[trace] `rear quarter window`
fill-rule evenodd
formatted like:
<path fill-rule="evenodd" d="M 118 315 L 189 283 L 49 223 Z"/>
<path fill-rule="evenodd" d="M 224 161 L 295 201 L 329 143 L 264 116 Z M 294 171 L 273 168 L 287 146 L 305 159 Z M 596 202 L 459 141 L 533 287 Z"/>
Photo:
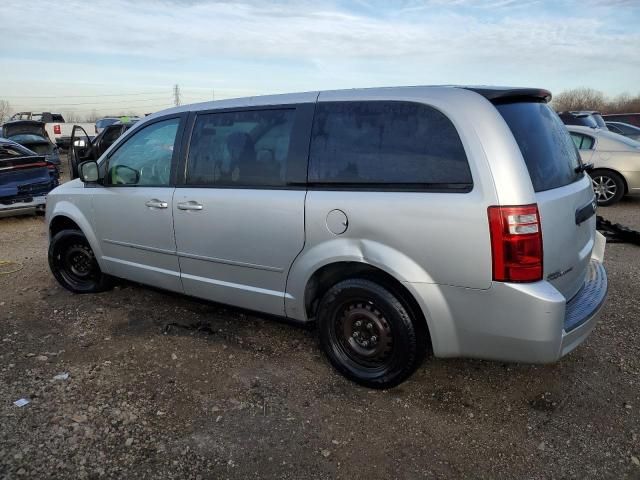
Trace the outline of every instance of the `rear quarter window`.
<path fill-rule="evenodd" d="M 350 102 L 324 102 L 317 105 L 313 125 L 308 177 L 310 183 L 328 186 L 344 185 L 350 188 L 391 187 L 434 190 L 469 191 L 472 186 L 472 179 L 465 151 L 455 126 L 441 111 L 423 104 L 394 101 L 354 101 Z"/>
<path fill-rule="evenodd" d="M 546 103 L 524 102 L 499 104 L 495 106 L 508 125 L 519 147 L 529 172 L 534 190 L 538 192 L 561 187 L 572 183 L 580 179 L 585 174 L 577 172 L 580 162 L 579 153 L 567 129 L 555 112 Z"/>

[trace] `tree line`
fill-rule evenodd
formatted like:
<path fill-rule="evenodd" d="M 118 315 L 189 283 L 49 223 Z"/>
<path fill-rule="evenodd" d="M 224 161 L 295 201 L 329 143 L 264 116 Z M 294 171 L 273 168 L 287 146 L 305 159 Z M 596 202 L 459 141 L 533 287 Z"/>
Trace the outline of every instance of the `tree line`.
<path fill-rule="evenodd" d="M 577 88 L 564 91 L 553 97 L 551 105 L 557 111 L 595 110 L 604 114 L 623 113 L 640 113 L 640 94 L 634 96 L 625 93 L 614 97 L 608 97 L 603 92 L 589 88 Z"/>
<path fill-rule="evenodd" d="M 80 123 L 82 122 L 93 123 L 99 119 L 104 117 L 106 115 L 99 115 L 96 109 L 93 109 L 90 113 L 82 115 L 74 111 L 63 111 L 61 112 L 66 122 L 71 123 Z M 16 111 L 13 109 L 8 101 L 0 99 L 0 124 L 6 122 Z M 127 116 L 137 116 L 137 113 L 127 112 L 121 112 L 114 116 L 118 117 Z M 35 112 L 40 112 L 40 110 L 31 110 Z M 60 113 L 56 111 L 55 113 Z"/>

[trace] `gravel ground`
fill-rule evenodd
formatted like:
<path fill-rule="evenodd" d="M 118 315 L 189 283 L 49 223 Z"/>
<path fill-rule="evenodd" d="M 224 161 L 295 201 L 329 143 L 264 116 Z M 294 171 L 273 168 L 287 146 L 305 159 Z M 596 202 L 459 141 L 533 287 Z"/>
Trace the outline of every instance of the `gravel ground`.
<path fill-rule="evenodd" d="M 334 372 L 319 352 L 314 331 L 263 317 L 127 283 L 101 295 L 73 295 L 57 285 L 47 269 L 45 224 L 40 216 L 0 219 L 0 258 L 21 263 L 21 271 L 0 275 L 0 478 L 370 478 L 640 478 L 640 328 L 638 324 L 640 289 L 637 277 L 640 247 L 616 243 L 607 246 L 606 263 L 610 280 L 610 296 L 598 327 L 583 345 L 556 365 L 537 366 L 468 360 L 427 360 L 409 381 L 390 391 L 373 391 L 356 386 Z M 599 211 L 604 217 L 640 229 L 640 198 Z M 30 404 L 17 408 L 12 402 L 25 396 Z M 53 378 L 67 372 L 68 379 Z"/>

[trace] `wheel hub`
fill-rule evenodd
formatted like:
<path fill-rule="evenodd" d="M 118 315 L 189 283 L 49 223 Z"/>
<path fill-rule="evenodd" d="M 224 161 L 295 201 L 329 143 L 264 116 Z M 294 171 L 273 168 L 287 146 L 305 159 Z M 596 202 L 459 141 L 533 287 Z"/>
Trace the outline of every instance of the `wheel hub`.
<path fill-rule="evenodd" d="M 594 192 L 595 192 L 599 200 L 605 201 L 609 200 L 615 196 L 617 189 L 615 182 L 611 178 L 604 176 L 598 176 L 592 180 Z"/>
<path fill-rule="evenodd" d="M 392 339 L 390 327 L 383 314 L 370 303 L 358 303 L 347 306 L 341 318 L 343 342 L 350 352 L 359 358 L 369 361 L 380 361 L 385 359 L 391 351 Z"/>
<path fill-rule="evenodd" d="M 84 245 L 72 245 L 66 253 L 66 263 L 70 272 L 74 275 L 81 278 L 85 278 L 91 275 L 93 270 L 93 257 L 90 251 Z"/>

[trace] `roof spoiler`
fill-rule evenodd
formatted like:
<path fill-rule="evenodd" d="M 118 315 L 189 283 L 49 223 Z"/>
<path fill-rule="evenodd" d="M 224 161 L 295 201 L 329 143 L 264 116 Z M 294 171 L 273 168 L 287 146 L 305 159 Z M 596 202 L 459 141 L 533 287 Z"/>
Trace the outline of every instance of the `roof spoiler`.
<path fill-rule="evenodd" d="M 480 94 L 493 103 L 503 103 L 527 101 L 543 102 L 547 103 L 551 101 L 552 95 L 548 90 L 536 88 L 516 88 L 484 87 L 461 87 Z"/>

